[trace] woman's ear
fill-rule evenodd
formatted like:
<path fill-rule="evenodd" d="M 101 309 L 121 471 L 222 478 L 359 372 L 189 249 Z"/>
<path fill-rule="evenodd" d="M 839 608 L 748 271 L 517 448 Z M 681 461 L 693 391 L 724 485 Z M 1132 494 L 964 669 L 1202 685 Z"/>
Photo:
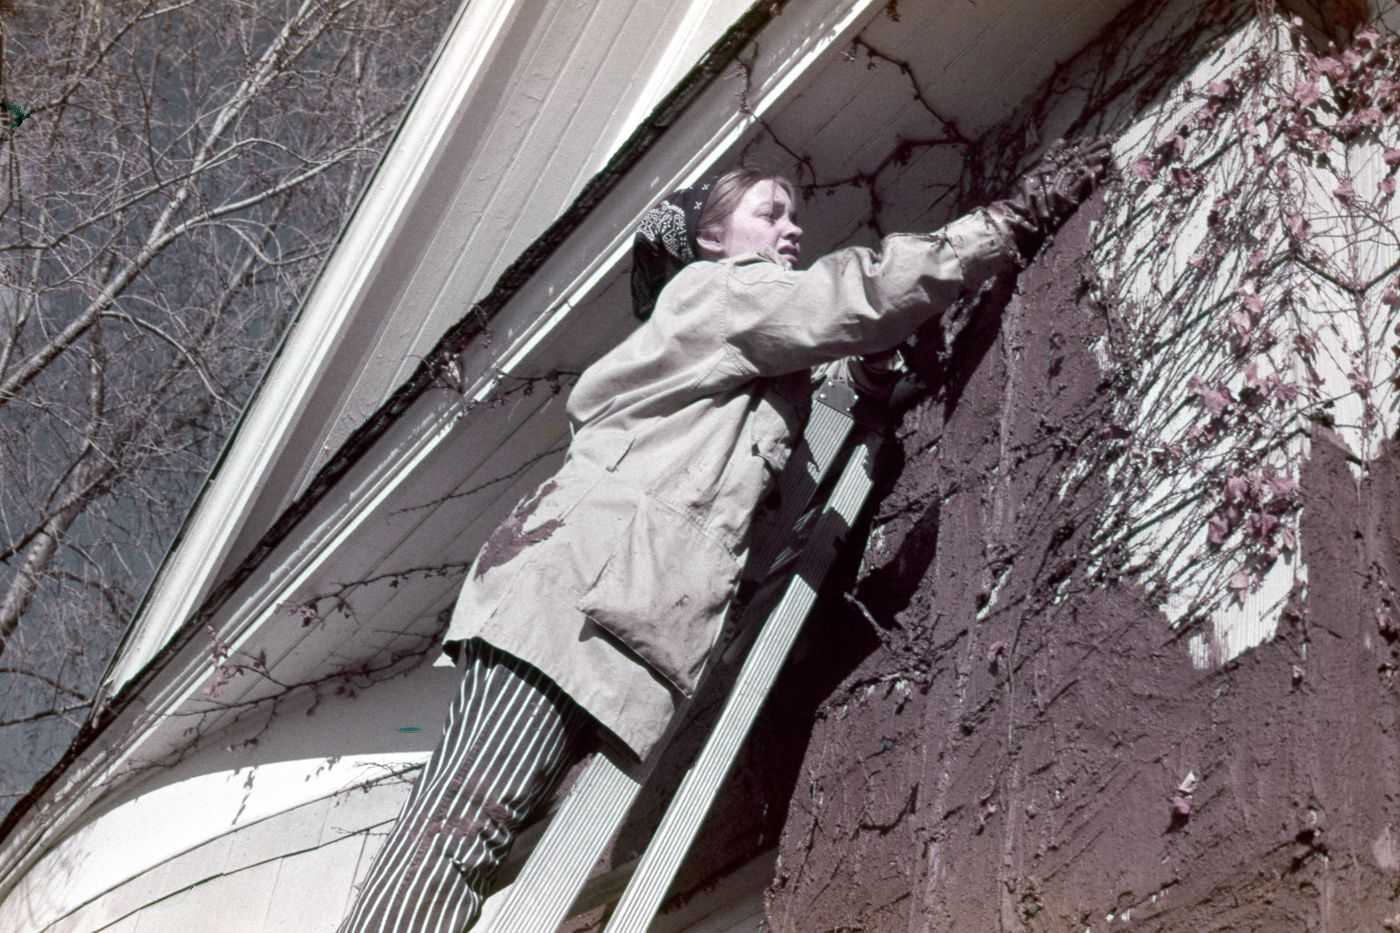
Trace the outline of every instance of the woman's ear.
<path fill-rule="evenodd" d="M 716 260 L 724 257 L 723 244 L 710 232 L 696 232 L 696 242 L 700 252 L 700 258 L 708 260 Z"/>

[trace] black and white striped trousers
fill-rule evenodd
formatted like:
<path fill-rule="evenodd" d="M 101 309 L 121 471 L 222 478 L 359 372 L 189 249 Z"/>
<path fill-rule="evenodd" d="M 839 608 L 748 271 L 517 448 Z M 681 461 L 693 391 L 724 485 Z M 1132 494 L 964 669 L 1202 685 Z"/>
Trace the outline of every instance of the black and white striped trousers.
<path fill-rule="evenodd" d="M 351 912 L 340 928 L 340 933 L 460 931 L 475 923 L 494 876 L 518 829 L 535 806 L 549 794 L 590 733 L 591 719 L 543 674 L 514 657 L 475 640 L 465 644 L 465 668 L 459 692 L 450 709 L 442 738 L 423 770 L 388 840 L 375 858 Z"/>

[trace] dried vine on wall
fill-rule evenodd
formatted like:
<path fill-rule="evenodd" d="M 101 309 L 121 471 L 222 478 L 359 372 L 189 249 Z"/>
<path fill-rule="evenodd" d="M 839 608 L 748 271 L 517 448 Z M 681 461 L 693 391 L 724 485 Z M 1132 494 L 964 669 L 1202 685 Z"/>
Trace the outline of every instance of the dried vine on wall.
<path fill-rule="evenodd" d="M 896 138 L 885 156 L 859 172 L 824 176 L 815 159 L 763 119 L 750 146 L 784 153 L 808 198 L 848 188 L 864 193 L 870 210 L 859 224 L 881 235 L 888 230 L 886 188 L 895 174 L 920 171 L 917 154 L 936 147 L 959 147 L 965 158 L 960 178 L 930 180 L 925 214 L 935 217 L 981 204 L 1004 193 L 1051 136 L 1113 135 L 1124 183 L 1110 185 L 1090 254 L 1099 277 L 1093 286 L 1108 332 L 1099 349 L 1116 415 L 1092 448 L 1077 451 L 1077 476 L 1108 470 L 1121 494 L 1101 516 L 1093 561 L 1103 582 L 1128 572 L 1147 582 L 1178 624 L 1193 624 L 1266 589 L 1266 613 L 1280 610 L 1297 580 L 1297 465 L 1315 424 L 1338 430 L 1363 465 L 1395 429 L 1398 345 L 1390 338 L 1400 316 L 1394 200 L 1400 145 L 1394 130 L 1399 93 L 1396 37 L 1375 25 L 1360 29 L 1346 46 L 1316 49 L 1301 18 L 1280 13 L 1273 5 L 1220 2 L 1197 7 L 1166 23 L 1157 9 L 1129 9 L 1111 29 L 1119 42 L 1102 44 L 1098 66 L 1080 60 L 1061 68 L 1012 120 L 974 141 L 928 103 L 916 64 L 884 54 L 862 36 L 851 42 L 846 60 L 896 69 L 928 117 L 928 134 Z M 1177 63 L 1201 59 L 1199 80 L 1175 86 Z M 948 392 L 934 377 L 929 392 Z"/>
<path fill-rule="evenodd" d="M 1394 178 L 1400 159 L 1394 119 L 1400 100 L 1400 39 L 1373 26 L 1361 29 L 1347 47 L 1313 51 L 1300 18 L 1284 18 L 1264 5 L 1248 38 L 1207 64 L 1208 81 L 1186 85 L 1160 111 L 1128 167 L 1129 182 L 1114 190 L 1093 248 L 1110 325 L 1104 351 L 1118 384 L 1118 419 L 1133 430 L 1113 448 L 1111 472 L 1122 492 L 1101 525 L 1102 556 L 1114 555 L 1121 566 L 1144 568 L 1178 621 L 1196 621 L 1255 592 L 1275 573 L 1271 599 L 1291 593 L 1297 574 L 1297 466 L 1317 425 L 1340 434 L 1363 470 L 1395 428 L 1397 295 Z"/>

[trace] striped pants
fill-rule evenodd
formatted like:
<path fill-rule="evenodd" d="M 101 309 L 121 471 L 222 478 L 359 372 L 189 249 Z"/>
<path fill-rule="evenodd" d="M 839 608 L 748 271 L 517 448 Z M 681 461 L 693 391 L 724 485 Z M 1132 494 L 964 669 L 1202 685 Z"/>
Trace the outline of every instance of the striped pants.
<path fill-rule="evenodd" d="M 419 778 L 388 840 L 376 856 L 351 912 L 340 928 L 340 933 L 379 931 L 461 931 L 475 923 L 494 876 L 518 829 L 536 805 L 550 793 L 589 735 L 591 719 L 544 675 L 518 659 L 476 640 L 464 645 L 465 669 L 458 695 L 450 709 L 442 737 Z"/>

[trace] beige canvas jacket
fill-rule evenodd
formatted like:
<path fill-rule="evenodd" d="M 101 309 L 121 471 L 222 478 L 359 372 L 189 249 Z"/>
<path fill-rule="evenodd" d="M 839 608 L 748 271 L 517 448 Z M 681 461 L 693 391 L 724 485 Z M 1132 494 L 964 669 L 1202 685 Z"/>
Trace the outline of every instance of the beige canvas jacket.
<path fill-rule="evenodd" d="M 1008 236 L 989 213 L 979 210 L 930 235 L 893 235 L 884 240 L 878 253 L 855 247 L 822 257 L 806 270 L 788 270 L 771 251 L 686 266 L 663 290 L 651 319 L 582 374 L 566 407 L 576 426 L 566 461 L 556 475 L 522 501 L 486 542 L 467 576 L 446 639 L 479 637 L 539 668 L 640 757 L 646 757 L 697 684 L 746 558 L 751 517 L 801 433 L 813 366 L 891 348 L 960 294 L 1006 266 Z"/>

